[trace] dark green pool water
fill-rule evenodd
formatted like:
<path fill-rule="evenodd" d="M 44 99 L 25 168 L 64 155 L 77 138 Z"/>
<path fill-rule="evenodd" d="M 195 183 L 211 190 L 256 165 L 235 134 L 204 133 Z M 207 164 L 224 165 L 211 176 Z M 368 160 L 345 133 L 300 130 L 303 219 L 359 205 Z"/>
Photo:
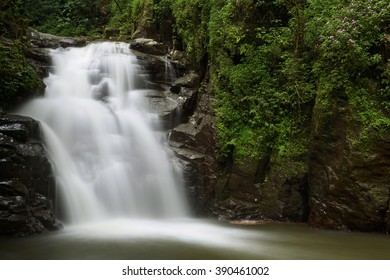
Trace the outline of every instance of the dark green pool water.
<path fill-rule="evenodd" d="M 341 232 L 313 229 L 303 225 L 281 224 L 247 225 L 236 225 L 218 224 L 192 219 L 179 222 L 160 221 L 118 220 L 74 227 L 67 227 L 61 231 L 39 236 L 23 238 L 6 238 L 0 239 L 0 259 L 106 259 L 214 259 L 324 259 L 390 259 L 390 237 L 379 234 Z"/>

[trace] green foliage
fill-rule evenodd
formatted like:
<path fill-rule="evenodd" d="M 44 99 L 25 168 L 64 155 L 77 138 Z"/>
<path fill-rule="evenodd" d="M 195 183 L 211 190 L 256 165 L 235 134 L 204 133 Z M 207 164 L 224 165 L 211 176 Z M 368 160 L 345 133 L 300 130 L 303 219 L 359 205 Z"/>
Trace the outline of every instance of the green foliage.
<path fill-rule="evenodd" d="M 118 30 L 123 34 L 129 34 L 134 31 L 134 26 L 135 22 L 132 18 L 132 1 L 126 0 L 117 0 L 112 2 L 111 7 L 111 17 L 108 24 L 108 27 L 114 29 Z"/>
<path fill-rule="evenodd" d="M 27 61 L 24 56 L 22 46 L 18 44 L 14 44 L 7 41 L 8 44 L 0 43 L 0 65 L 2 65 L 0 72 L 0 102 L 1 106 L 0 109 L 8 109 L 15 105 L 14 103 L 17 98 L 37 89 L 42 83 L 35 71 Z M 5 42 L 5 39 L 1 40 Z"/>
<path fill-rule="evenodd" d="M 348 99 L 357 119 L 363 126 L 363 136 L 375 131 L 381 133 L 390 128 L 389 107 L 390 94 L 389 81 L 390 81 L 388 60 L 390 47 L 388 35 L 390 31 L 390 7 L 387 1 L 370 1 L 353 0 L 347 1 L 333 0 L 331 5 L 324 5 L 321 1 L 313 0 L 307 13 L 308 20 L 308 28 L 307 37 L 315 52 L 315 58 L 313 62 L 313 73 L 318 82 L 318 88 L 331 99 L 337 96 L 343 96 Z"/>
<path fill-rule="evenodd" d="M 284 157 L 294 157 L 306 152 L 307 148 L 312 105 L 320 92 L 320 102 L 332 103 L 339 98 L 346 98 L 354 114 L 354 118 L 362 124 L 363 136 L 374 132 L 383 133 L 390 128 L 389 109 L 390 96 L 389 55 L 389 44 L 390 8 L 387 1 L 380 1 L 344 0 L 320 1 L 285 0 L 287 1 L 257 1 L 255 6 L 252 1 L 213 1 L 209 25 L 210 35 L 209 49 L 211 53 L 214 88 L 219 100 L 217 107 L 219 142 L 224 153 L 234 153 L 237 158 L 257 157 L 266 151 Z M 278 9 L 288 11 L 284 14 L 274 12 Z M 267 19 L 264 14 L 278 15 Z"/>
<path fill-rule="evenodd" d="M 21 38 L 25 35 L 27 28 L 28 24 L 27 14 L 27 10 L 24 4 L 24 0 L 2 0 L 0 3 L 0 36 L 4 36 L 10 38 L 17 39 Z"/>
<path fill-rule="evenodd" d="M 60 35 L 69 36 L 92 35 L 96 33 L 98 34 L 102 32 L 102 28 L 106 25 L 110 16 L 110 12 L 111 0 L 16 0 L 22 3 L 29 24 L 40 31 Z"/>
<path fill-rule="evenodd" d="M 303 126 L 310 118 L 303 112 L 314 98 L 314 89 L 309 76 L 310 69 L 305 58 L 297 56 L 295 43 L 296 33 L 290 20 L 290 25 L 284 26 L 283 22 L 289 23 L 287 10 L 283 3 L 271 2 L 233 1 L 214 1 L 220 5 L 215 6 L 210 16 L 210 43 L 214 89 L 218 97 L 217 109 L 218 125 L 218 139 L 223 153 L 234 153 L 236 159 L 255 158 L 265 154 L 273 152 L 282 157 L 293 157 L 305 152 L 307 141 L 302 141 Z M 265 17 L 264 14 L 274 15 L 279 13 L 280 18 L 272 17 Z M 219 24 L 223 28 L 216 28 Z"/>
<path fill-rule="evenodd" d="M 176 33 L 182 38 L 185 50 L 191 55 L 193 61 L 198 62 L 204 57 L 208 50 L 209 39 L 208 28 L 210 8 L 210 0 L 195 0 L 191 1 L 181 0 L 172 1 L 172 11 L 175 21 Z"/>
<path fill-rule="evenodd" d="M 141 21 L 149 21 L 158 23 L 163 21 L 167 19 L 171 19 L 172 15 L 172 4 L 173 0 L 116 0 L 112 1 L 111 8 L 111 12 L 112 16 L 107 27 L 119 30 L 121 34 L 132 34 L 136 29 L 137 25 L 141 23 Z"/>
<path fill-rule="evenodd" d="M 336 1 L 331 7 L 316 6 L 315 0 L 307 14 L 311 19 L 308 26 L 313 43 L 317 47 L 319 59 L 314 65 L 314 72 L 319 76 L 327 75 L 333 79 L 330 81 L 340 87 L 346 80 L 359 79 L 365 71 L 370 71 L 372 66 L 378 65 L 381 61 L 381 55 L 371 48 L 384 40 L 386 32 L 386 17 L 388 24 L 389 18 L 389 9 L 387 1 L 368 1 L 373 4 L 367 6 L 367 1 L 358 1 L 352 0 L 347 4 L 343 1 Z M 325 60 L 328 66 L 325 68 Z"/>
<path fill-rule="evenodd" d="M 153 13 L 154 11 L 154 17 L 157 22 L 161 22 L 165 20 L 171 20 L 172 18 L 172 5 L 177 1 L 171 0 L 154 0 Z"/>

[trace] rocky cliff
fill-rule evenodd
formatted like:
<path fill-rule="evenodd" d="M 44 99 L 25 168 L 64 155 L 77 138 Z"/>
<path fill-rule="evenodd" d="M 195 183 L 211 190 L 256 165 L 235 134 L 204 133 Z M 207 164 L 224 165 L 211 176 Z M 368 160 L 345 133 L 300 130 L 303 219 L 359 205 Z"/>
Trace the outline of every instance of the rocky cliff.
<path fill-rule="evenodd" d="M 194 86 L 188 86 L 195 91 L 196 101 L 191 103 L 196 105 L 194 112 L 173 126 L 170 139 L 170 146 L 175 153 L 184 171 L 188 192 L 196 212 L 223 220 L 254 219 L 305 222 L 314 227 L 343 230 L 390 232 L 390 222 L 389 200 L 390 194 L 390 159 L 389 152 L 390 134 L 370 134 L 362 141 L 363 126 L 357 119 L 349 100 L 341 98 L 336 103 L 335 99 L 318 95 L 314 104 L 307 104 L 303 113 L 307 116 L 302 135 L 292 141 L 305 143 L 306 149 L 292 157 L 281 157 L 274 151 L 270 151 L 259 158 L 238 162 L 232 157 L 221 157 L 218 152 L 216 122 L 213 106 L 216 98 L 213 94 L 209 75 L 201 70 L 198 77 L 205 77 Z M 153 53 L 157 44 L 153 44 Z M 140 29 L 148 29 L 144 25 Z"/>
<path fill-rule="evenodd" d="M 309 161 L 309 197 L 310 209 L 309 224 L 314 226 L 335 229 L 366 231 L 384 231 L 389 232 L 390 162 L 390 133 L 379 135 L 373 132 L 363 143 L 359 140 L 362 129 L 360 123 L 355 120 L 351 108 L 346 100 L 341 100 L 337 103 L 324 107 L 321 103 L 319 96 L 313 112 L 312 138 Z"/>
<path fill-rule="evenodd" d="M 197 109 L 187 123 L 180 124 L 172 130 L 170 144 L 181 161 L 197 210 L 222 220 L 253 219 L 305 222 L 314 227 L 343 230 L 389 232 L 390 216 L 389 206 L 390 188 L 390 133 L 378 137 L 371 135 L 365 144 L 359 144 L 358 139 L 362 129 L 357 121 L 353 118 L 351 110 L 347 102 L 340 102 L 329 108 L 322 108 L 317 104 L 313 107 L 310 134 L 301 136 L 310 138 L 308 151 L 297 158 L 283 159 L 271 154 L 257 160 L 237 163 L 233 158 L 220 158 L 217 151 L 215 121 L 212 109 L 214 97 L 208 90 L 200 93 Z"/>
<path fill-rule="evenodd" d="M 46 152 L 43 145 L 39 123 L 30 118 L 13 115 L 0 114 L 0 234 L 13 235 L 28 235 L 57 229 L 61 226 L 56 220 L 53 209 L 52 200 L 55 195 L 55 182 L 52 173 L 51 164 L 46 156 Z"/>

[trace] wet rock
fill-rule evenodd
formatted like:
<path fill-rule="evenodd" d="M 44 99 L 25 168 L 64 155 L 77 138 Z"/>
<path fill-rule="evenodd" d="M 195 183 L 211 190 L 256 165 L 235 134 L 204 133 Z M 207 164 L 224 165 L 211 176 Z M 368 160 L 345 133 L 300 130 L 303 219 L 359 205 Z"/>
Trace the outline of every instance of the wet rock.
<path fill-rule="evenodd" d="M 170 88 L 178 77 L 183 76 L 186 70 L 184 67 L 176 63 L 164 56 L 153 55 L 133 50 L 133 52 L 136 56 L 141 69 L 139 69 L 139 74 L 144 74 L 145 76 L 144 82 L 148 82 L 144 84 L 138 84 L 137 87 L 151 88 L 155 89 L 166 90 Z"/>
<path fill-rule="evenodd" d="M 246 220 L 251 219 L 264 219 L 259 213 L 257 205 L 255 202 L 251 203 L 230 198 L 224 200 L 216 205 L 215 205 L 213 210 L 213 214 L 217 216 L 219 220 L 230 221 L 240 219 Z"/>
<path fill-rule="evenodd" d="M 4 197 L 7 196 L 16 196 L 27 197 L 28 193 L 28 189 L 23 184 L 18 181 L 14 179 L 10 179 L 12 180 L 0 182 L 0 195 Z"/>
<path fill-rule="evenodd" d="M 31 28 L 30 28 L 28 32 L 28 45 L 26 45 L 25 52 L 26 57 L 31 65 L 33 66 L 37 73 L 42 79 L 48 76 L 51 65 L 51 59 L 49 55 L 49 49 L 73 47 L 81 47 L 87 45 L 87 40 L 83 38 L 67 37 L 57 36 L 40 32 Z M 38 94 L 43 94 L 44 90 L 44 86 L 38 90 Z"/>
<path fill-rule="evenodd" d="M 53 35 L 36 31 L 36 30 L 30 28 L 29 30 L 29 34 L 28 38 L 33 48 L 53 48 L 64 47 L 62 48 L 71 47 L 78 47 L 85 46 L 87 42 L 86 40 L 81 38 L 67 37 Z"/>
<path fill-rule="evenodd" d="M 192 88 L 198 88 L 200 83 L 200 78 L 198 74 L 194 71 L 189 71 L 188 73 L 183 76 L 179 78 L 175 81 L 173 86 L 179 87 Z"/>
<path fill-rule="evenodd" d="M 160 42 L 154 41 L 156 40 L 145 38 L 137 38 L 132 41 L 130 45 L 130 48 L 144 53 L 155 55 L 164 55 L 166 54 L 168 50 L 167 46 Z"/>
<path fill-rule="evenodd" d="M 51 66 L 51 59 L 49 55 L 49 50 L 44 48 L 40 48 L 28 47 L 25 49 L 25 53 L 26 57 L 32 66 L 33 66 L 37 73 L 42 79 L 47 77 L 49 74 L 49 70 Z M 41 91 L 43 92 L 43 88 Z"/>
<path fill-rule="evenodd" d="M 138 74 L 145 75 L 145 79 L 139 79 L 148 83 L 143 84 L 138 84 L 137 87 L 143 90 L 146 97 L 147 105 L 151 112 L 157 114 L 162 122 L 162 129 L 170 129 L 187 120 L 190 115 L 194 112 L 197 100 L 197 91 L 199 84 L 199 77 L 195 72 L 191 71 L 188 75 L 184 75 L 183 69 L 175 64 L 165 57 L 150 55 L 136 51 L 133 52 L 137 56 L 139 67 Z M 174 86 L 176 81 L 182 81 L 179 90 L 175 93 L 168 89 Z M 176 78 L 181 75 L 183 78 Z"/>
<path fill-rule="evenodd" d="M 214 191 L 212 187 L 216 184 L 218 171 L 218 164 L 216 150 L 215 130 L 214 121 L 215 117 L 212 110 L 210 109 L 214 101 L 213 96 L 206 94 L 201 94 L 198 106 L 196 111 L 190 118 L 188 122 L 179 125 L 172 130 L 169 142 L 170 147 L 174 152 L 178 159 L 179 163 L 182 168 L 189 198 L 192 204 L 195 213 L 202 215 L 208 214 Z"/>
<path fill-rule="evenodd" d="M 41 142 L 41 136 L 39 123 L 30 118 L 21 116 L 2 114 L 0 117 L 0 234 L 13 235 L 27 235 L 44 232 L 50 230 L 58 229 L 59 225 L 54 216 L 53 208 L 51 202 L 55 195 L 55 185 L 50 162 L 46 156 L 45 149 Z"/>
<path fill-rule="evenodd" d="M 28 130 L 24 123 L 0 123 L 0 129 L 1 133 L 6 135 L 20 142 L 26 142 L 28 135 Z"/>
<path fill-rule="evenodd" d="M 181 90 L 181 86 L 177 85 L 174 85 L 170 87 L 170 91 L 175 94 L 179 94 Z"/>
<path fill-rule="evenodd" d="M 173 94 L 169 91 L 153 90 L 147 90 L 145 94 L 146 98 L 147 105 L 150 111 L 158 115 L 162 126 L 159 128 L 166 129 L 171 129 L 181 123 L 192 113 L 195 107 L 196 92 L 190 90 L 184 91 L 178 95 Z"/>

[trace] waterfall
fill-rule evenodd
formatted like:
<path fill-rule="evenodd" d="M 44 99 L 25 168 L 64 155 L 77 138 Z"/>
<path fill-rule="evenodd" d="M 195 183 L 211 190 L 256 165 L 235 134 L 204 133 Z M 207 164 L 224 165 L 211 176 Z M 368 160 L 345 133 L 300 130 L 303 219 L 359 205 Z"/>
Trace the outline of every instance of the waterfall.
<path fill-rule="evenodd" d="M 53 162 L 57 185 L 63 211 L 63 219 L 71 224 L 77 224 L 114 218 L 131 218 L 150 219 L 186 217 L 188 212 L 181 191 L 180 174 L 173 166 L 160 137 L 151 128 L 151 123 L 155 122 L 156 116 L 148 112 L 145 100 L 145 91 L 136 88 L 137 80 L 143 78 L 137 74 L 139 67 L 136 59 L 126 43 L 102 42 L 90 44 L 86 47 L 50 50 L 53 66 L 50 75 L 45 79 L 46 89 L 44 97 L 33 100 L 23 107 L 19 113 L 30 116 L 41 121 L 50 158 Z"/>

